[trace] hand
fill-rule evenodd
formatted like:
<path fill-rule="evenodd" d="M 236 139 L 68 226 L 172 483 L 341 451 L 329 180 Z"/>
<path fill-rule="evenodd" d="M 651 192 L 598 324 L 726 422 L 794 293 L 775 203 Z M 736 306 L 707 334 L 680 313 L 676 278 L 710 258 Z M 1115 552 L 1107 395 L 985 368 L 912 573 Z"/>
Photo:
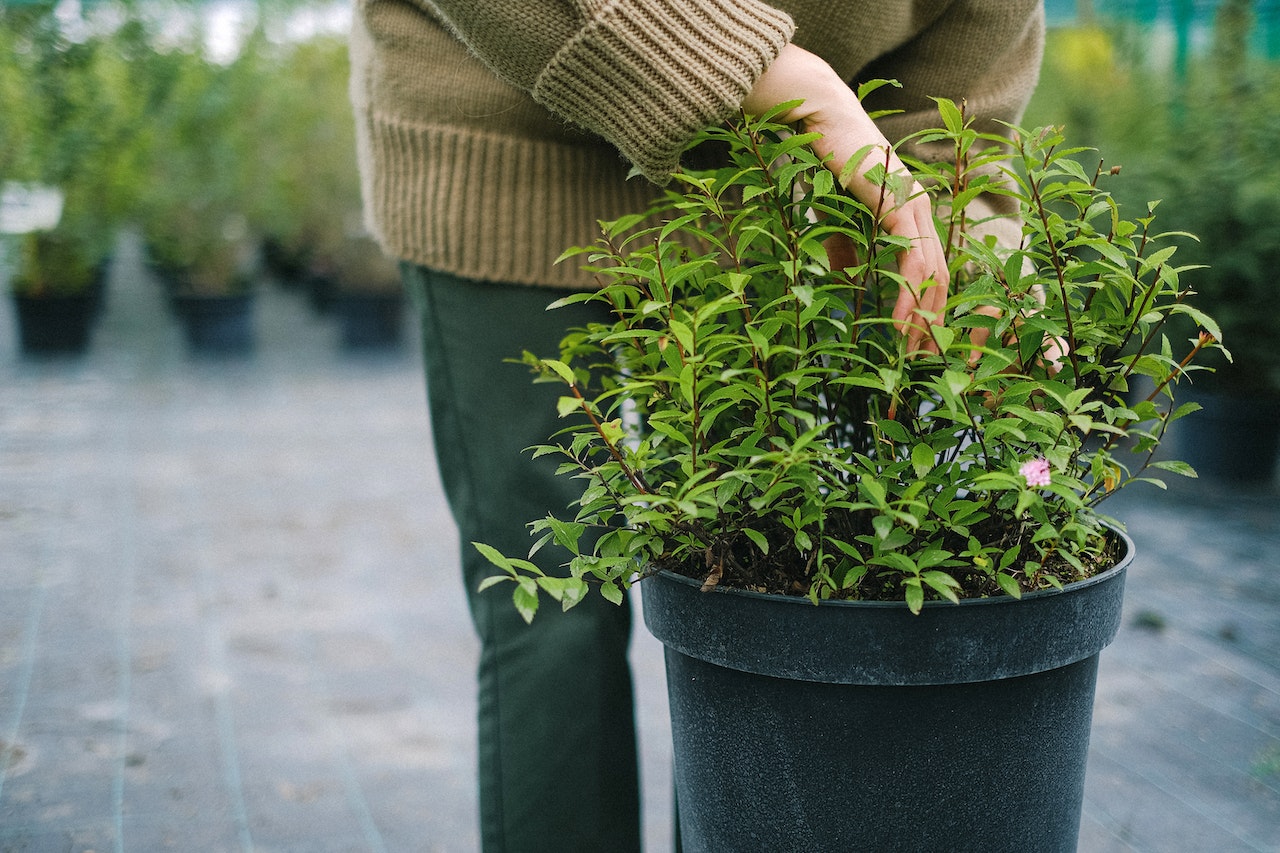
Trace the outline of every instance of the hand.
<path fill-rule="evenodd" d="M 1069 354 L 1069 345 L 1065 338 L 1055 336 L 1043 339 L 1035 365 L 1044 368 L 1049 376 L 1054 376 L 1060 372 L 1064 361 Z M 981 348 L 985 346 L 990 339 L 990 329 L 978 327 L 970 332 L 970 340 L 974 347 L 969 356 L 968 362 L 971 369 L 976 367 L 982 356 Z M 1018 337 L 1018 330 L 1022 325 L 1021 318 L 1015 318 L 1013 325 L 1004 335 L 1005 344 L 1016 344 Z M 983 305 L 974 309 L 974 313 L 993 318 L 1000 318 L 1001 312 L 993 306 Z M 1015 367 L 1011 366 L 1003 372 L 1014 372 Z"/>
<path fill-rule="evenodd" d="M 911 246 L 898 255 L 899 272 L 905 279 L 892 313 L 896 329 L 907 337 L 907 352 L 937 352 L 928 325 L 941 325 L 946 302 L 949 277 L 944 250 L 935 227 L 932 206 L 926 193 L 906 168 L 862 106 L 853 90 L 824 60 L 794 45 L 787 45 L 758 81 L 742 105 L 748 113 L 760 114 L 783 102 L 801 99 L 803 103 L 779 115 L 779 121 L 800 124 L 805 131 L 823 134 L 813 147 L 837 177 L 845 176 L 845 187 L 879 217 L 885 232 L 908 239 Z M 876 164 L 887 165 L 890 173 L 906 177 L 909 190 L 906 198 L 900 201 L 864 176 Z M 848 169 L 851 160 L 870 145 L 870 152 Z"/>

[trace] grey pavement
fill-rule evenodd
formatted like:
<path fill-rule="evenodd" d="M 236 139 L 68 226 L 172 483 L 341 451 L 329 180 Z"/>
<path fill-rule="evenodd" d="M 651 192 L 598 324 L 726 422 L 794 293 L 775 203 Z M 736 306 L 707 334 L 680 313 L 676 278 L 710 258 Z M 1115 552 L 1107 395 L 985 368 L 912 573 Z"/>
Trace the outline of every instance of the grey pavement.
<path fill-rule="evenodd" d="M 476 655 L 457 569 L 457 542 L 433 466 L 416 345 L 366 358 L 340 352 L 333 323 L 310 312 L 300 294 L 268 285 L 260 291 L 258 353 L 246 360 L 212 362 L 189 358 L 155 284 L 139 265 L 136 244 L 126 241 L 111 276 L 108 302 L 90 354 L 80 360 L 29 361 L 18 358 L 8 303 L 0 307 L 0 851 L 476 851 L 473 665 Z M 1247 491 L 1194 481 L 1168 491 L 1131 490 L 1111 505 L 1138 543 L 1121 634 L 1102 657 L 1080 850 L 1086 853 L 1226 853 L 1280 850 L 1280 501 L 1272 487 Z M 638 626 L 633 644 L 643 757 L 647 850 L 670 849 L 669 735 L 659 646 Z M 1017 720 L 992 721 L 994 733 Z"/>

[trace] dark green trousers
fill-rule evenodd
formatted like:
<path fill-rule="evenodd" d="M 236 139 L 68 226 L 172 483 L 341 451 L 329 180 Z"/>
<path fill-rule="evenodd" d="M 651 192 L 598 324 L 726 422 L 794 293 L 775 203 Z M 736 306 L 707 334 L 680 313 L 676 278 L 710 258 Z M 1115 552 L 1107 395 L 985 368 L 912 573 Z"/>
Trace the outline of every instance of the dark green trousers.
<path fill-rule="evenodd" d="M 546 598 L 532 625 L 526 625 L 513 607 L 508 583 L 478 594 L 478 583 L 497 571 L 472 548 L 471 541 L 485 542 L 512 556 L 525 557 L 531 543 L 526 524 L 551 512 L 561 513 L 581 491 L 581 481 L 554 476 L 555 459 L 532 460 L 523 449 L 544 441 L 561 427 L 554 404 L 562 389 L 550 384 L 533 385 L 528 367 L 503 362 L 528 350 L 542 356 L 556 355 L 564 330 L 592 318 L 594 305 L 544 311 L 559 294 L 550 290 L 471 281 L 405 264 L 402 275 L 420 313 L 430 418 L 440 473 L 462 543 L 462 566 L 472 618 L 481 642 L 479 669 L 479 787 L 482 846 L 485 853 L 627 853 L 640 850 L 639 792 L 632 687 L 627 657 L 631 617 L 628 603 L 618 608 L 594 596 L 566 614 Z M 547 547 L 536 558 L 544 571 L 554 571 L 567 555 Z"/>

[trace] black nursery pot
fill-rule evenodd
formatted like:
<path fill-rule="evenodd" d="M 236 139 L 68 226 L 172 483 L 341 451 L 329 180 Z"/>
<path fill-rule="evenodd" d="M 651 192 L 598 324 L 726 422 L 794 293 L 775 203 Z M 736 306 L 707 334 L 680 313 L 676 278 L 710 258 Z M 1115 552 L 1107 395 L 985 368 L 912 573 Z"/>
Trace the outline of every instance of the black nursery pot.
<path fill-rule="evenodd" d="M 189 350 L 193 355 L 216 357 L 242 356 L 252 353 L 255 343 L 253 316 L 254 299 L 252 293 L 214 296 L 196 295 L 177 295 L 173 302 L 183 326 Z"/>
<path fill-rule="evenodd" d="M 19 334 L 20 349 L 24 354 L 36 356 L 81 354 L 87 349 L 99 299 L 94 293 L 51 296 L 13 296 Z"/>
<path fill-rule="evenodd" d="M 1134 549 L 1125 536 L 1125 556 L 1117 566 L 1090 580 L 1018 599 L 1002 598 L 927 604 L 917 617 L 901 603 L 832 602 L 814 606 L 806 599 L 721 590 L 703 593 L 695 581 L 667 572 L 644 582 L 642 599 L 646 626 L 665 645 L 681 838 L 686 853 L 753 853 L 757 851 L 981 851 L 985 853 L 1065 853 L 1076 850 L 1099 651 L 1113 640 L 1119 626 L 1125 573 Z"/>
<path fill-rule="evenodd" d="M 403 300 L 400 293 L 363 293 L 347 292 L 336 297 L 334 305 L 339 321 L 342 349 L 350 351 L 362 351 L 394 348 L 400 346 L 402 335 Z"/>
<path fill-rule="evenodd" d="M 1199 402 L 1204 408 L 1177 423 L 1178 456 L 1192 465 L 1201 477 L 1232 483 L 1262 485 L 1273 481 L 1280 456 L 1280 400 L 1274 397 L 1219 394 L 1197 390 L 1186 395 L 1187 399 Z"/>
<path fill-rule="evenodd" d="M 110 263 L 109 259 L 96 266 L 86 287 L 81 292 L 32 295 L 21 293 L 12 294 L 18 330 L 20 352 L 30 356 L 49 356 L 82 355 L 88 348 L 94 326 L 101 313 L 105 299 L 107 271 Z"/>

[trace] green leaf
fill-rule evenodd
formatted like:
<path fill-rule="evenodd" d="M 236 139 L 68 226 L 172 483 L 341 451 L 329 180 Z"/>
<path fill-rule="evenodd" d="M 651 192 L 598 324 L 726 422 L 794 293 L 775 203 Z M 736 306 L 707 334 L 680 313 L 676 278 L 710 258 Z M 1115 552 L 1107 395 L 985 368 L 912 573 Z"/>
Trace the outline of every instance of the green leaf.
<path fill-rule="evenodd" d="M 906 583 L 905 596 L 906 602 L 911 612 L 918 615 L 922 609 L 924 601 L 924 592 L 919 580 L 915 578 L 909 578 Z"/>
<path fill-rule="evenodd" d="M 538 609 L 538 587 L 536 582 L 529 578 L 522 578 L 513 592 L 513 602 L 517 610 L 526 623 L 531 623 Z"/>
<path fill-rule="evenodd" d="M 512 561 L 496 549 L 489 545 L 479 542 L 472 542 L 473 547 L 483 555 L 489 562 L 512 575 L 516 575 L 517 573 Z"/>
<path fill-rule="evenodd" d="M 933 589 L 941 595 L 954 603 L 960 602 L 957 591 L 961 589 L 960 584 L 950 575 L 941 571 L 934 570 L 922 573 L 921 579 Z"/>
<path fill-rule="evenodd" d="M 548 517 L 547 521 L 553 532 L 556 543 L 575 554 L 580 554 L 579 542 L 586 529 L 584 524 L 576 522 L 566 522 L 554 517 Z"/>
<path fill-rule="evenodd" d="M 1022 592 L 1020 587 L 1015 579 L 1010 575 L 1004 572 L 998 572 L 996 576 L 997 583 L 1005 594 L 1017 599 L 1021 598 Z"/>
<path fill-rule="evenodd" d="M 956 333 L 954 329 L 946 326 L 929 326 L 930 332 L 939 349 L 941 354 L 945 354 L 951 346 L 954 341 Z"/>
<path fill-rule="evenodd" d="M 477 588 L 477 592 L 483 592 L 499 583 L 515 581 L 515 578 L 502 575 L 494 575 L 488 577 L 481 581 Z"/>
<path fill-rule="evenodd" d="M 541 365 L 555 372 L 562 380 L 571 385 L 575 384 L 575 379 L 573 371 L 568 365 L 561 361 L 552 359 L 542 359 Z"/>
<path fill-rule="evenodd" d="M 751 528 L 743 528 L 742 531 L 763 554 L 767 555 L 769 552 L 769 543 L 767 538 L 763 534 L 756 530 Z"/>
<path fill-rule="evenodd" d="M 963 372 L 951 369 L 946 369 L 943 374 L 943 380 L 950 391 L 957 396 L 964 394 L 968 389 L 970 385 L 970 376 Z"/>
<path fill-rule="evenodd" d="M 1175 473 L 1188 478 L 1197 478 L 1198 474 L 1192 466 L 1185 462 L 1173 460 L 1151 462 L 1151 467 Z"/>
<path fill-rule="evenodd" d="M 928 444 L 920 443 L 912 447 L 911 456 L 912 465 L 917 478 L 924 478 L 935 466 L 936 456 L 932 448 Z"/>
<path fill-rule="evenodd" d="M 584 600 L 588 592 L 588 587 L 586 583 L 579 578 L 567 578 L 563 587 L 562 606 L 566 611 L 580 603 Z"/>
<path fill-rule="evenodd" d="M 566 584 L 566 579 L 558 577 L 548 576 L 543 576 L 536 579 L 537 586 L 557 601 L 562 601 Z"/>
<path fill-rule="evenodd" d="M 624 599 L 624 592 L 616 582 L 608 581 L 601 585 L 600 590 L 601 595 L 608 601 L 616 605 L 620 605 Z"/>
<path fill-rule="evenodd" d="M 903 443 L 907 443 L 911 441 L 912 437 L 905 427 L 897 421 L 888 419 L 883 419 L 876 422 L 876 424 L 883 434 L 893 441 Z"/>
<path fill-rule="evenodd" d="M 557 409 L 558 415 L 562 418 L 574 413 L 582 411 L 582 404 L 576 397 L 564 396 L 559 396 L 557 403 Z"/>
<path fill-rule="evenodd" d="M 953 101 L 943 98 L 934 98 L 945 126 L 952 134 L 959 134 L 964 128 L 964 120 L 960 110 Z"/>
<path fill-rule="evenodd" d="M 876 90 L 884 86 L 889 86 L 901 89 L 901 84 L 896 80 L 881 78 L 875 78 L 859 84 L 857 91 L 857 96 L 860 101 L 865 99 L 869 95 Z"/>
<path fill-rule="evenodd" d="M 668 325 L 679 343 L 683 352 L 687 355 L 692 354 L 696 351 L 695 340 L 693 332 L 688 325 L 678 320 L 672 319 Z"/>

